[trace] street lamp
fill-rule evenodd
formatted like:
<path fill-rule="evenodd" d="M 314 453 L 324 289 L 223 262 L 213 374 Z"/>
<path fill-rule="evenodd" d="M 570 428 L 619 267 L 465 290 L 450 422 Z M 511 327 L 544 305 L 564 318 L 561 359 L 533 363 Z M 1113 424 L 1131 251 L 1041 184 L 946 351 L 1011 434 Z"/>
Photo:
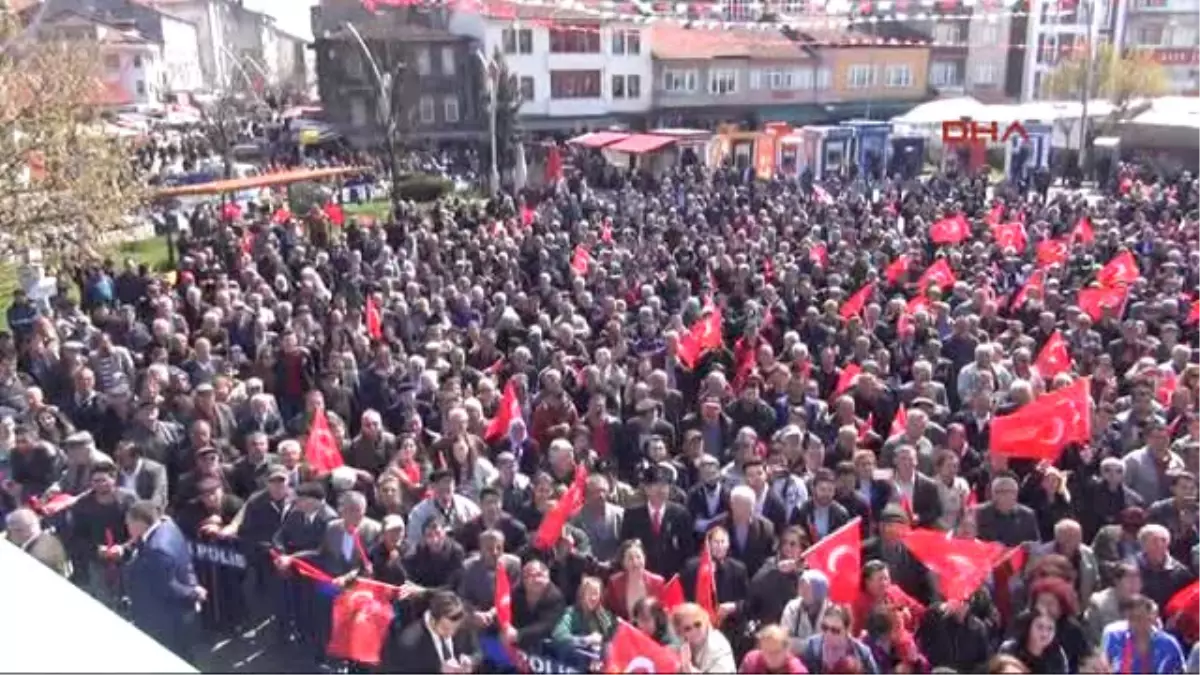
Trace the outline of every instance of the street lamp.
<path fill-rule="evenodd" d="M 1078 165 L 1082 179 L 1085 175 L 1087 167 L 1087 133 L 1089 118 L 1089 103 L 1091 95 L 1092 79 L 1092 72 L 1095 67 L 1096 47 L 1096 41 L 1095 0 L 1085 0 L 1079 4 L 1079 10 L 1084 13 L 1086 24 L 1086 54 L 1081 97 L 1081 111 L 1079 135 L 1080 139 Z"/>
<path fill-rule="evenodd" d="M 407 66 L 404 62 L 397 62 L 391 73 L 384 73 L 357 28 L 347 20 L 342 25 L 355 40 L 365 60 L 370 67 L 376 87 L 376 121 L 385 134 L 385 146 L 388 156 L 391 185 L 390 195 L 394 213 L 398 213 L 399 198 L 397 184 L 399 178 L 398 153 L 396 135 L 399 115 L 402 110 L 402 103 L 398 94 L 402 91 L 401 81 Z"/>
<path fill-rule="evenodd" d="M 497 91 L 498 85 L 493 69 L 494 63 L 486 57 L 482 50 L 476 50 L 475 55 L 480 63 L 488 97 L 489 135 L 491 154 L 489 182 L 490 192 L 493 196 L 499 192 L 500 182 L 498 164 L 497 119 Z"/>

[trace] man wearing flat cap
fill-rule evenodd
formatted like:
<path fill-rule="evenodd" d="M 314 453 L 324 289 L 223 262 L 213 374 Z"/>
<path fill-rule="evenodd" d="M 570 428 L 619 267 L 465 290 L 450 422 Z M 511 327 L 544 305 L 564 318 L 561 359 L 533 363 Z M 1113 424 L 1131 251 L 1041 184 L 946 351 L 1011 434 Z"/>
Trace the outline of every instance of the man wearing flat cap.
<path fill-rule="evenodd" d="M 669 500 L 673 477 L 666 467 L 656 465 L 648 468 L 642 477 L 646 502 L 641 505 L 626 509 L 620 535 L 622 541 L 640 539 L 645 551 L 647 569 L 666 578 L 678 573 L 694 550 L 695 544 L 691 515 L 685 507 Z"/>

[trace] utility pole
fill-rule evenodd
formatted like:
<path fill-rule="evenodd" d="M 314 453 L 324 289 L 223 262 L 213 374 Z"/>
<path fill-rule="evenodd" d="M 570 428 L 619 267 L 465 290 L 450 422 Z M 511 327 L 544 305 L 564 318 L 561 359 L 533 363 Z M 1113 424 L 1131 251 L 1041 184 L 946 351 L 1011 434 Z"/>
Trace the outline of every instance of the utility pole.
<path fill-rule="evenodd" d="M 402 62 L 397 62 L 391 73 L 384 73 L 357 28 L 347 20 L 343 26 L 355 40 L 365 60 L 370 67 L 376 87 L 376 121 L 385 134 L 385 149 L 388 161 L 389 178 L 391 182 L 390 199 L 394 216 L 398 215 L 400 202 L 397 184 L 400 176 L 397 137 L 398 120 L 403 108 L 400 95 L 403 89 L 401 82 L 408 65 Z"/>
<path fill-rule="evenodd" d="M 486 57 L 482 50 L 477 50 L 475 54 L 480 63 L 488 97 L 489 138 L 491 159 L 490 160 L 489 187 L 490 193 L 493 197 L 500 191 L 500 181 L 498 165 L 497 112 L 497 94 L 498 84 L 493 69 L 494 63 Z"/>
<path fill-rule="evenodd" d="M 1079 135 L 1080 143 L 1079 147 L 1078 164 L 1082 180 L 1087 169 L 1087 154 L 1089 118 L 1089 103 L 1091 95 L 1093 72 L 1095 67 L 1096 49 L 1095 0 L 1083 0 L 1079 5 L 1079 11 L 1084 13 L 1086 24 L 1086 54 L 1081 97 L 1081 109 Z"/>

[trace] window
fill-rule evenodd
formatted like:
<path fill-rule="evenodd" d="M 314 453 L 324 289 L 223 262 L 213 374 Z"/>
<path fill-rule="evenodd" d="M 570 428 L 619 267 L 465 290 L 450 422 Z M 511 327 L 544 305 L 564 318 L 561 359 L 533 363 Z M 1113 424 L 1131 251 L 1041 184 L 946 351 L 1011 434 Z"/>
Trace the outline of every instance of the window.
<path fill-rule="evenodd" d="M 698 75 L 696 70 L 674 70 L 668 69 L 663 71 L 663 90 L 672 93 L 689 93 L 694 92 L 697 88 L 697 83 Z"/>
<path fill-rule="evenodd" d="M 985 45 L 990 47 L 1001 46 L 1001 34 L 1000 27 L 996 24 L 989 22 L 979 25 L 975 35 L 971 41 L 976 44 Z"/>
<path fill-rule="evenodd" d="M 502 33 L 503 51 L 507 54 L 532 54 L 532 29 L 505 29 Z"/>
<path fill-rule="evenodd" d="M 847 87 L 853 89 L 860 89 L 872 87 L 874 84 L 874 68 L 869 65 L 851 65 L 848 71 L 847 78 Z"/>
<path fill-rule="evenodd" d="M 783 14 L 787 16 L 792 16 L 804 13 L 806 8 L 806 3 L 802 0 L 783 0 L 780 4 L 781 9 Z"/>
<path fill-rule="evenodd" d="M 1170 36 L 1170 46 L 1175 47 L 1190 47 L 1194 48 L 1200 39 L 1196 27 L 1177 25 L 1172 28 Z"/>
<path fill-rule="evenodd" d="M 812 68 L 800 68 L 793 71 L 793 83 L 796 89 L 806 90 L 814 88 L 814 72 Z"/>
<path fill-rule="evenodd" d="M 891 88 L 907 88 L 913 86 L 913 80 L 911 68 L 907 65 L 891 65 L 886 68 L 885 78 L 886 87 Z"/>
<path fill-rule="evenodd" d="M 433 124 L 435 121 L 435 104 L 432 96 L 422 96 L 419 101 L 418 111 L 419 117 L 420 124 Z"/>
<path fill-rule="evenodd" d="M 831 88 L 832 84 L 832 69 L 825 67 L 823 67 L 816 70 L 816 89 L 823 90 Z"/>
<path fill-rule="evenodd" d="M 521 76 L 519 79 L 519 85 L 521 97 L 523 101 L 528 102 L 535 100 L 535 81 L 533 77 L 527 76 Z"/>
<path fill-rule="evenodd" d="M 974 76 L 974 84 L 979 85 L 991 85 L 996 83 L 997 79 L 997 68 L 995 63 L 981 63 L 976 65 Z"/>
<path fill-rule="evenodd" d="M 764 71 L 760 69 L 753 69 L 749 71 L 748 80 L 748 85 L 750 90 L 758 90 L 763 88 L 764 75 Z"/>
<path fill-rule="evenodd" d="M 757 3 L 747 0 L 725 0 L 725 13 L 727 18 L 731 20 L 745 20 L 754 18 L 753 8 Z"/>
<path fill-rule="evenodd" d="M 944 45 L 952 45 L 961 42 L 961 26 L 956 23 L 939 23 L 934 26 L 933 38 L 936 43 Z"/>
<path fill-rule="evenodd" d="M 142 59 L 141 55 L 134 55 L 132 62 L 133 68 L 138 69 L 142 68 Z"/>
<path fill-rule="evenodd" d="M 954 62 L 936 61 L 931 64 L 930 71 L 930 82 L 932 86 L 939 87 L 957 86 L 961 84 L 958 69 L 958 64 Z"/>
<path fill-rule="evenodd" d="M 775 70 L 770 72 L 770 88 L 776 91 L 789 90 L 793 89 L 792 74 L 790 70 Z"/>
<path fill-rule="evenodd" d="M 1160 24 L 1150 24 L 1137 27 L 1136 36 L 1137 44 L 1143 46 L 1160 46 L 1163 42 L 1164 32 L 1164 27 Z"/>
<path fill-rule="evenodd" d="M 459 102 L 457 96 L 446 96 L 443 100 L 443 112 L 444 122 L 449 123 L 455 123 L 459 122 Z"/>
<path fill-rule="evenodd" d="M 555 53 L 600 53 L 600 35 L 597 26 L 575 26 L 577 27 L 550 28 L 550 52 Z"/>
<path fill-rule="evenodd" d="M 456 73 L 455 50 L 453 46 L 443 46 L 441 49 L 441 66 L 442 74 L 449 77 L 453 77 Z"/>
<path fill-rule="evenodd" d="M 349 113 L 350 111 L 350 121 L 353 126 L 358 127 L 366 126 L 368 122 L 367 103 L 365 99 L 361 97 L 354 97 L 350 99 Z"/>
<path fill-rule="evenodd" d="M 561 99 L 601 98 L 601 70 L 559 70 L 550 72 L 551 99 Z"/>
<path fill-rule="evenodd" d="M 428 47 L 423 46 L 416 49 L 416 54 L 417 70 L 419 75 L 424 76 L 430 75 L 432 71 L 431 64 L 431 55 Z"/>
<path fill-rule="evenodd" d="M 612 84 L 612 98 L 617 99 L 636 99 L 640 97 L 640 76 L 636 75 L 613 75 L 611 80 Z"/>
<path fill-rule="evenodd" d="M 737 71 L 729 69 L 712 69 L 709 74 L 709 93 L 716 95 L 727 95 L 736 93 L 737 89 Z"/>
<path fill-rule="evenodd" d="M 104 64 L 107 70 L 120 70 L 120 56 L 117 54 L 107 54 L 104 58 Z"/>
<path fill-rule="evenodd" d="M 615 55 L 636 55 L 640 54 L 640 35 L 639 31 L 618 29 L 613 31 L 612 40 L 612 53 Z"/>
<path fill-rule="evenodd" d="M 141 96 L 146 94 L 146 87 L 144 81 L 138 80 L 135 85 L 135 90 L 137 95 Z"/>

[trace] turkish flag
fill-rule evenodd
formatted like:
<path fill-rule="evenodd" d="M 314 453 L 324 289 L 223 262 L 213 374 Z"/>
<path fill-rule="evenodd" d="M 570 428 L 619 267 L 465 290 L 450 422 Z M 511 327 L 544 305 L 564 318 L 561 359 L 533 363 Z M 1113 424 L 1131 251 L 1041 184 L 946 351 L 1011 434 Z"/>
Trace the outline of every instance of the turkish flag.
<path fill-rule="evenodd" d="M 1064 263 L 1067 259 L 1069 254 L 1069 245 L 1066 241 L 1052 239 L 1040 242 L 1037 247 L 1037 262 L 1040 267 L 1044 267 L 1056 264 Z"/>
<path fill-rule="evenodd" d="M 841 307 L 840 312 L 842 319 L 847 321 L 861 313 L 867 302 L 873 294 L 875 290 L 875 283 L 868 283 L 861 288 L 850 297 Z"/>
<path fill-rule="evenodd" d="M 512 421 L 519 418 L 521 414 L 520 404 L 514 382 L 510 379 L 504 387 L 495 417 L 490 420 L 484 434 L 484 440 L 489 443 L 493 443 L 508 434 Z"/>
<path fill-rule="evenodd" d="M 861 372 L 861 367 L 857 364 L 851 363 L 843 367 L 839 375 L 833 394 L 834 397 L 841 395 L 851 387 L 855 379 Z"/>
<path fill-rule="evenodd" d="M 662 645 L 635 627 L 620 619 L 608 650 L 605 666 L 605 672 L 614 673 L 641 673 L 646 674 L 679 672 L 681 665 L 678 657 L 674 651 Z"/>
<path fill-rule="evenodd" d="M 374 295 L 368 295 L 366 302 L 365 315 L 367 332 L 369 337 L 374 340 L 383 340 L 383 335 L 381 311 L 375 299 Z"/>
<path fill-rule="evenodd" d="M 809 568 L 822 571 L 830 581 L 829 598 L 832 602 L 852 604 L 859 595 L 862 560 L 861 517 L 856 517 L 842 527 L 822 539 L 802 554 Z"/>
<path fill-rule="evenodd" d="M 1126 286 L 1112 286 L 1097 288 L 1085 288 L 1079 291 L 1077 302 L 1080 308 L 1088 314 L 1094 322 L 1103 319 L 1105 308 L 1116 309 L 1118 319 L 1128 291 Z"/>
<path fill-rule="evenodd" d="M 341 205 L 330 202 L 325 205 L 322 209 L 324 213 L 332 223 L 340 227 L 344 224 L 345 218 L 343 209 Z"/>
<path fill-rule="evenodd" d="M 289 209 L 285 207 L 282 207 L 273 212 L 271 220 L 276 224 L 284 224 L 290 219 L 292 215 Z"/>
<path fill-rule="evenodd" d="M 1013 221 L 1008 223 L 994 225 L 992 228 L 993 237 L 1001 250 L 1011 248 L 1019 252 L 1023 252 L 1027 246 L 1028 238 L 1023 223 Z"/>
<path fill-rule="evenodd" d="M 229 202 L 222 207 L 221 214 L 221 219 L 225 221 L 233 221 L 239 219 L 242 214 L 242 208 L 235 202 Z"/>
<path fill-rule="evenodd" d="M 327 650 L 329 656 L 365 665 L 377 665 L 381 663 L 380 654 L 394 616 L 391 599 L 391 588 L 381 585 L 361 585 L 357 584 L 340 593 L 334 600 L 331 614 L 332 624 Z"/>
<path fill-rule="evenodd" d="M 1129 251 L 1123 251 L 1107 263 L 1097 274 L 1097 280 L 1103 287 L 1109 287 L 1132 283 L 1140 278 L 1140 273 L 1134 257 Z"/>
<path fill-rule="evenodd" d="M 1196 580 L 1176 592 L 1167 602 L 1163 610 L 1163 616 L 1169 618 L 1182 613 L 1189 613 L 1194 616 L 1200 617 L 1200 586 L 1200 580 Z"/>
<path fill-rule="evenodd" d="M 889 428 L 889 436 L 896 436 L 905 432 L 907 428 L 907 413 L 906 408 L 900 407 L 893 419 Z"/>
<path fill-rule="evenodd" d="M 1063 372 L 1071 370 L 1073 364 L 1067 345 L 1060 332 L 1055 331 L 1048 340 L 1040 351 L 1034 364 L 1041 376 L 1048 380 Z"/>
<path fill-rule="evenodd" d="M 895 285 L 899 283 L 908 269 L 910 258 L 905 254 L 898 257 L 887 265 L 884 271 L 884 276 L 890 284 Z"/>
<path fill-rule="evenodd" d="M 955 284 L 957 279 L 945 258 L 941 258 L 928 267 L 922 274 L 917 282 L 919 292 L 923 294 L 931 284 L 936 284 L 938 288 L 943 290 Z"/>
<path fill-rule="evenodd" d="M 660 603 L 665 611 L 669 613 L 676 607 L 686 602 L 685 596 L 680 577 L 677 573 L 664 585 L 659 597 Z"/>
<path fill-rule="evenodd" d="M 305 459 L 309 466 L 319 475 L 323 475 L 344 464 L 339 444 L 332 432 L 324 408 L 319 408 L 313 416 L 310 425 L 304 448 Z"/>
<path fill-rule="evenodd" d="M 689 368 L 694 368 L 699 358 L 707 349 L 719 349 L 723 344 L 723 325 L 720 311 L 713 309 L 708 315 L 694 323 L 687 334 L 680 337 L 677 355 L 682 363 Z"/>
<path fill-rule="evenodd" d="M 1027 299 L 1029 291 L 1034 290 L 1038 291 L 1040 298 L 1044 288 L 1046 272 L 1042 269 L 1036 269 L 1014 297 L 1010 306 L 1011 310 L 1016 311 L 1022 309 Z"/>
<path fill-rule="evenodd" d="M 1071 238 L 1072 242 L 1080 242 L 1086 244 L 1090 244 L 1094 242 L 1095 236 L 1093 228 L 1088 217 L 1085 216 L 1080 218 L 1074 227 L 1071 233 Z"/>
<path fill-rule="evenodd" d="M 930 237 L 933 242 L 939 244 L 959 244 L 970 236 L 970 227 L 962 213 L 936 221 L 930 228 Z"/>
<path fill-rule="evenodd" d="M 593 261 L 591 254 L 581 244 L 575 248 L 571 263 L 571 269 L 576 273 L 580 275 L 586 275 L 588 272 Z"/>
<path fill-rule="evenodd" d="M 506 628 L 512 625 L 513 613 L 512 609 L 511 586 L 506 565 L 501 561 L 497 561 L 494 589 L 494 606 L 496 610 L 496 621 L 501 628 Z"/>
<path fill-rule="evenodd" d="M 1003 544 L 972 539 L 962 539 L 948 538 L 947 533 L 926 529 L 912 529 L 904 536 L 904 543 L 909 550 L 939 581 L 939 589 L 947 601 L 954 602 L 964 601 L 985 582 L 996 564 L 1007 554 L 1007 549 Z"/>
<path fill-rule="evenodd" d="M 1055 461 L 1066 445 L 1073 442 L 1086 442 L 1091 440 L 1090 380 L 1081 377 L 1071 384 L 1055 391 L 1045 394 L 1011 414 L 994 418 L 990 428 L 990 451 L 993 455 L 1015 458 Z"/>
<path fill-rule="evenodd" d="M 1003 217 L 1005 211 L 1005 207 L 1003 203 L 996 203 L 990 210 L 986 218 L 987 225 L 994 226 L 998 225 Z"/>
<path fill-rule="evenodd" d="M 822 267 L 828 267 L 828 253 L 826 245 L 822 244 L 819 244 L 812 247 L 809 252 L 809 260 Z"/>
<path fill-rule="evenodd" d="M 695 601 L 699 606 L 707 611 L 714 627 L 718 625 L 715 571 L 714 563 L 706 540 L 700 553 L 695 583 Z"/>
<path fill-rule="evenodd" d="M 582 507 L 584 499 L 584 485 L 587 479 L 588 471 L 580 464 L 576 468 L 574 478 L 571 485 L 553 507 L 545 515 L 534 537 L 534 547 L 541 550 L 549 550 L 557 543 L 568 520 Z"/>

